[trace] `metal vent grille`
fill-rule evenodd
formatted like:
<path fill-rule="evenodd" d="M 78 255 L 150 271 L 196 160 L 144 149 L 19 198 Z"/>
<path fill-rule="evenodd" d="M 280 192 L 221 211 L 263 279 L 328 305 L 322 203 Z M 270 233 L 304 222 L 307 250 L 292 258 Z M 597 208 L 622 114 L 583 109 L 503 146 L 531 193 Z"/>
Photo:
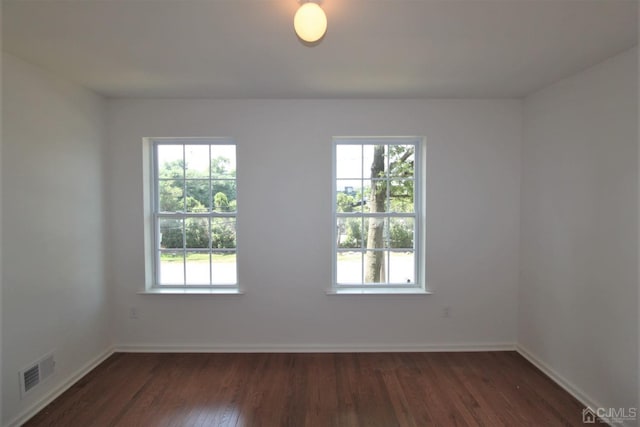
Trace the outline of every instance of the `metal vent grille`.
<path fill-rule="evenodd" d="M 50 352 L 38 361 L 20 372 L 20 387 L 21 397 L 23 397 L 30 391 L 41 383 L 55 372 L 55 367 L 56 363 L 54 357 L 53 352 Z"/>
<path fill-rule="evenodd" d="M 23 393 L 27 392 L 40 383 L 40 368 L 38 364 L 24 371 L 22 375 L 23 381 Z"/>

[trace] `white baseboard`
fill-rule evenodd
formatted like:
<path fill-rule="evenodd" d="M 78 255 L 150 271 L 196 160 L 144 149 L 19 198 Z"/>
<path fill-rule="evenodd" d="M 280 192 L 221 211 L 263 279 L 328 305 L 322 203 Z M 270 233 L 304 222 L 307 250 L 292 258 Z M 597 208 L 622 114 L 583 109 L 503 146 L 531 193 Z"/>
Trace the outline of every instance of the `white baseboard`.
<path fill-rule="evenodd" d="M 582 390 L 564 377 L 537 356 L 518 343 L 516 350 L 521 355 L 530 362 L 561 387 L 579 401 L 579 402 L 593 411 L 604 406 L 589 396 Z M 633 426 L 638 424 L 624 423 L 617 423 L 615 424 L 607 423 L 612 426 Z"/>
<path fill-rule="evenodd" d="M 276 344 L 222 344 L 218 345 L 206 344 L 192 344 L 170 345 L 145 343 L 141 344 L 119 344 L 114 347 L 114 352 L 147 352 L 170 353 L 336 353 L 359 352 L 452 352 L 495 351 L 516 351 L 516 344 L 508 342 L 500 343 L 463 343 L 388 345 L 374 344 L 370 345 L 364 344 Z"/>
<path fill-rule="evenodd" d="M 69 377 L 51 391 L 45 395 L 35 403 L 12 419 L 6 426 L 9 427 L 18 427 L 27 421 L 67 390 L 79 380 L 114 353 L 113 349 L 111 346 L 98 356 L 88 362 L 79 369 L 72 373 Z"/>

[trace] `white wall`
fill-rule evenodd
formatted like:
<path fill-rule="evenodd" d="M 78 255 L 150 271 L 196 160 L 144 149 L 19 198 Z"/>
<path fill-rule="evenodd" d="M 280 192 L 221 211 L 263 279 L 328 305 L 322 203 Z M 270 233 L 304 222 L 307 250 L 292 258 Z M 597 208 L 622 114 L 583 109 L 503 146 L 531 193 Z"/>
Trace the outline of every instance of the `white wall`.
<path fill-rule="evenodd" d="M 524 105 L 524 130 L 521 220 L 521 281 L 519 295 L 519 342 L 523 349 L 552 369 L 576 390 L 596 406 L 615 407 L 635 407 L 638 402 L 638 178 L 638 73 L 637 50 L 614 57 L 586 71 L 557 83 L 526 98 Z"/>
<path fill-rule="evenodd" d="M 3 286 L 2 315 L 3 354 L 2 358 L 3 424 L 7 424 L 62 384 L 85 365 L 104 353 L 110 344 L 108 294 L 104 277 L 104 235 L 103 170 L 102 163 L 105 132 L 105 106 L 103 100 L 91 92 L 50 75 L 10 55 L 4 55 L 2 82 L 3 147 L 1 172 L 2 186 L 2 282 Z M 19 371 L 51 350 L 55 351 L 57 372 L 22 401 L 19 394 Z"/>
<path fill-rule="evenodd" d="M 3 363 L 2 352 L 3 354 L 2 345 L 2 317 L 1 313 L 2 303 L 2 291 L 3 287 L 2 282 L 2 226 L 2 177 L 0 172 L 0 379 L 2 370 Z M 2 102 L 0 102 L 0 166 L 1 164 L 2 140 Z M 0 385 L 0 425 L 2 425 L 3 415 L 3 398 L 2 388 Z M 2 77 L 2 55 L 0 55 L 0 82 Z M 0 84 L 0 100 L 2 100 L 2 84 Z M 1 5 L 0 8 L 0 22 L 2 17 L 1 10 Z"/>
<path fill-rule="evenodd" d="M 513 100 L 484 101 L 350 100 L 109 100 L 109 197 L 110 242 L 115 299 L 115 335 L 120 346 L 172 347 L 177 346 L 231 349 L 351 349 L 366 348 L 395 349 L 437 346 L 514 344 L 516 336 L 521 124 L 521 102 Z M 329 296 L 324 293 L 331 285 L 331 137 L 347 135 L 422 135 L 427 137 L 427 275 L 433 296 Z M 142 137 L 232 136 L 238 144 L 239 280 L 245 296 L 200 296 L 136 295 L 144 287 Z M 139 320 L 128 319 L 129 308 L 138 307 Z M 452 307 L 451 318 L 441 318 L 443 306 Z"/>

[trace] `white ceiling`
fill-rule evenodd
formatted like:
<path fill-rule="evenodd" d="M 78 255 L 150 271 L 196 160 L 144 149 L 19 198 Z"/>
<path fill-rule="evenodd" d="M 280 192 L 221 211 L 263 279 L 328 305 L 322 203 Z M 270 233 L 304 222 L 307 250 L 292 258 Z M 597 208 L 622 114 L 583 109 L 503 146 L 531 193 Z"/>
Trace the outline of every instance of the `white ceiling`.
<path fill-rule="evenodd" d="M 298 0 L 2 0 L 2 34 L 4 50 L 110 97 L 288 98 L 327 98 L 520 97 L 638 44 L 638 0 L 322 0 L 329 22 L 327 35 L 317 46 L 307 47 L 296 39 L 292 23 Z"/>

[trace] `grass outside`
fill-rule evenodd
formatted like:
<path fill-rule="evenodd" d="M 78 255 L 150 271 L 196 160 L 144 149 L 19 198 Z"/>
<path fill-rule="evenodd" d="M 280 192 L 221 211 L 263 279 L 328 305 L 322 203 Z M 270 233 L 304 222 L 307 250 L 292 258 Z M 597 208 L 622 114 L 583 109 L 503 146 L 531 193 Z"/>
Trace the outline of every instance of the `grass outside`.
<path fill-rule="evenodd" d="M 338 261 L 342 261 L 357 260 L 361 258 L 364 254 L 360 252 L 342 252 L 338 253 Z M 398 252 L 394 251 L 393 254 L 397 257 L 407 257 L 412 256 L 414 255 L 410 252 Z"/>
<path fill-rule="evenodd" d="M 209 253 L 189 253 L 185 259 L 189 262 L 209 262 Z M 236 261 L 236 254 L 223 254 L 215 253 L 212 260 L 216 263 L 224 262 L 235 263 Z M 357 260 L 361 259 L 362 254 L 357 252 L 345 252 L 338 254 L 338 261 L 344 261 Z M 183 258 L 181 253 L 178 252 L 174 254 L 164 253 L 160 256 L 162 262 L 182 262 Z"/>
<path fill-rule="evenodd" d="M 236 263 L 236 254 L 224 254 L 215 253 L 213 256 L 213 263 Z M 189 253 L 186 258 L 187 262 L 196 262 L 209 263 L 209 253 Z M 161 261 L 170 263 L 174 262 L 178 262 L 182 263 L 183 259 L 182 253 L 177 253 L 173 254 L 163 253 L 160 257 Z"/>

